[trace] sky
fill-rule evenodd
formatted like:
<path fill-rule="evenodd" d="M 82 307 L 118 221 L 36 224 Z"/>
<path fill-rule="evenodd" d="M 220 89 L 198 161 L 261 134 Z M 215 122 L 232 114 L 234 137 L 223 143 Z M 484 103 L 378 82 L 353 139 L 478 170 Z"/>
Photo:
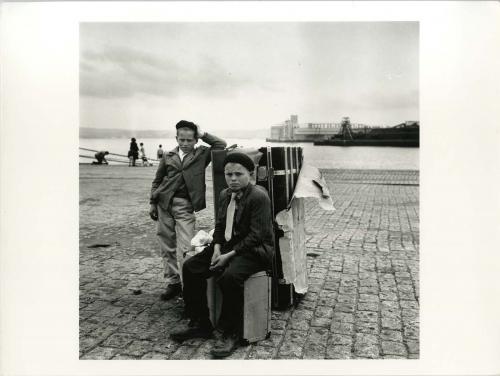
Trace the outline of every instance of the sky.
<path fill-rule="evenodd" d="M 119 128 L 134 130 L 158 130 L 173 129 L 176 122 L 182 119 L 193 121 L 205 130 L 230 129 L 263 129 L 281 123 L 293 114 L 298 115 L 299 123 L 318 122 L 339 122 L 343 116 L 349 116 L 353 123 L 390 126 L 409 120 L 419 120 L 418 98 L 419 66 L 419 30 L 417 22 L 328 22 L 215 23 L 80 23 L 80 127 Z"/>

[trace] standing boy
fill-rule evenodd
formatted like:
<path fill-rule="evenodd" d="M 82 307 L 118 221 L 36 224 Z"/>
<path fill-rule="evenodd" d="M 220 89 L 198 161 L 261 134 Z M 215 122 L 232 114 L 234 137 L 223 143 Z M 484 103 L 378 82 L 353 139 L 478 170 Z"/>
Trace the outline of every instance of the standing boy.
<path fill-rule="evenodd" d="M 149 213 L 152 219 L 158 222 L 157 232 L 167 286 L 165 291 L 161 296 L 161 300 L 168 300 L 179 294 L 182 290 L 179 272 L 182 268 L 184 254 L 190 249 L 190 241 L 194 237 L 195 225 L 195 211 L 200 211 L 206 207 L 205 194 L 206 189 L 205 180 L 205 168 L 211 162 L 211 149 L 223 149 L 227 146 L 225 141 L 217 137 L 201 131 L 197 125 L 189 121 L 181 120 L 176 125 L 178 146 L 163 155 L 158 167 L 152 186 L 150 200 L 151 207 Z M 196 146 L 199 138 L 211 146 Z"/>

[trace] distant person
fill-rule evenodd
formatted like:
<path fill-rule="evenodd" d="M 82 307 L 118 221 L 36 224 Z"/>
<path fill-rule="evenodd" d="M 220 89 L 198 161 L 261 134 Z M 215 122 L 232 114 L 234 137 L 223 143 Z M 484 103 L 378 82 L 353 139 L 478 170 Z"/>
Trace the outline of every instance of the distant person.
<path fill-rule="evenodd" d="M 149 165 L 148 158 L 147 160 L 145 149 L 143 143 L 140 143 L 140 150 L 139 148 L 140 153 L 140 157 L 142 161 L 142 166 L 147 166 Z"/>
<path fill-rule="evenodd" d="M 206 207 L 205 194 L 206 189 L 205 178 L 205 168 L 211 162 L 211 149 L 224 149 L 227 145 L 225 141 L 213 135 L 201 131 L 197 125 L 189 121 L 181 120 L 176 125 L 178 146 L 166 153 L 160 161 L 155 177 L 152 183 L 149 214 L 154 221 L 158 221 L 158 227 L 157 231 L 166 282 L 166 290 L 161 296 L 161 300 L 168 300 L 181 293 L 182 289 L 180 274 L 185 253 L 190 249 L 190 243 L 195 234 L 195 212 L 202 210 Z M 201 145 L 196 147 L 199 138 L 211 146 L 209 147 Z"/>
<path fill-rule="evenodd" d="M 162 148 L 162 146 L 160 143 L 159 148 L 157 151 L 157 158 L 158 160 L 162 159 L 164 152 Z"/>
<path fill-rule="evenodd" d="M 138 155 L 139 149 L 135 138 L 131 138 L 130 146 L 128 154 L 129 160 L 129 166 L 135 166 L 136 164 L 136 160 L 138 159 Z"/>
<path fill-rule="evenodd" d="M 93 161 L 92 164 L 99 165 L 104 164 L 108 165 L 108 163 L 106 159 L 104 157 L 110 153 L 107 151 L 100 151 L 94 154 L 97 161 Z"/>

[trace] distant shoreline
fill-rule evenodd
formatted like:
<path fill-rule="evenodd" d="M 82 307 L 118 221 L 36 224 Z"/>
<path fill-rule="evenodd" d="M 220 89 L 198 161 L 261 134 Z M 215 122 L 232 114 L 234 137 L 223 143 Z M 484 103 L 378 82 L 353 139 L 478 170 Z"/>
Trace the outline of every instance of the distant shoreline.
<path fill-rule="evenodd" d="M 247 139 L 222 137 L 229 145 L 236 144 L 245 148 L 277 147 L 290 146 L 301 147 L 307 163 L 320 168 L 353 168 L 358 169 L 362 168 L 381 169 L 404 169 L 417 170 L 419 166 L 419 148 L 393 147 L 346 147 L 314 146 L 313 143 L 269 143 L 261 138 Z M 80 155 L 94 157 L 95 150 L 106 150 L 113 154 L 128 155 L 130 140 L 120 138 L 80 139 Z M 161 144 L 163 149 L 169 151 L 177 146 L 175 138 L 161 139 L 150 139 L 136 137 L 137 141 L 143 143 L 146 150 L 147 158 L 156 158 L 157 147 Z M 79 162 L 89 162 L 88 158 L 80 158 Z M 127 163 L 129 159 L 125 158 Z"/>
<path fill-rule="evenodd" d="M 140 139 L 158 139 L 175 138 L 175 132 L 170 130 L 135 130 L 121 129 L 99 128 L 79 127 L 79 139 L 98 139 L 102 138 L 115 139 L 129 139 L 133 137 Z M 269 134 L 269 129 L 242 129 L 238 131 L 238 138 L 245 139 L 251 139 L 260 138 L 265 139 Z M 206 129 L 202 129 L 223 138 L 228 138 L 233 137 L 235 132 L 234 129 L 227 129 L 217 130 L 208 128 Z"/>
<path fill-rule="evenodd" d="M 130 140 L 131 136 L 137 139 L 159 139 L 157 140 L 166 139 L 175 139 L 175 135 L 163 136 L 150 136 L 136 135 L 133 135 L 129 136 L 81 136 L 78 138 L 84 140 L 99 139 L 103 139 Z M 238 137 L 238 139 L 250 140 L 257 139 L 261 139 L 265 141 L 265 137 L 260 137 L 240 136 L 242 137 Z M 222 135 L 220 136 L 224 138 L 229 138 L 228 136 Z M 306 142 L 308 141 L 303 141 Z"/>
<path fill-rule="evenodd" d="M 419 172 L 419 169 L 399 169 L 377 168 L 324 168 L 318 167 L 319 170 L 325 173 L 332 173 L 336 171 L 354 171 L 358 172 L 363 171 L 374 171 L 390 173 L 403 172 Z M 93 165 L 95 167 L 105 168 L 116 167 L 125 168 L 129 168 L 129 166 L 124 164 L 111 164 L 107 165 L 103 164 L 104 165 Z M 149 166 L 143 167 L 139 165 L 134 167 L 140 169 L 157 169 L 157 163 L 153 166 Z M 80 162 L 79 165 L 82 166 L 88 166 L 93 164 L 91 163 Z M 211 178 L 211 169 L 207 167 L 207 172 L 209 171 L 206 178 Z"/>

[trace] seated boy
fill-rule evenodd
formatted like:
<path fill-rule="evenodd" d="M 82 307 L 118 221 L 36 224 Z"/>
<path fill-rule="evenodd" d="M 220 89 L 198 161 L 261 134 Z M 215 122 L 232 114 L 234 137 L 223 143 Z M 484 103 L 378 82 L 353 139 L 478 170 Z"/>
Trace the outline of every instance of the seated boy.
<path fill-rule="evenodd" d="M 185 261 L 182 269 L 184 285 L 183 296 L 185 304 L 185 311 L 190 319 L 189 328 L 170 334 L 172 339 L 179 341 L 197 337 L 210 338 L 213 330 L 209 317 L 206 294 L 206 279 L 215 275 L 223 295 L 222 309 L 218 325 L 224 333 L 210 353 L 215 357 L 221 358 L 231 355 L 241 342 L 243 323 L 243 288 L 245 280 L 254 273 L 270 269 L 274 250 L 274 239 L 271 204 L 267 191 L 263 188 L 250 183 L 250 179 L 254 172 L 254 162 L 245 154 L 235 152 L 227 156 L 223 162 L 226 182 L 229 187 L 221 192 L 219 200 L 219 210 L 212 244 L 200 253 Z"/>

